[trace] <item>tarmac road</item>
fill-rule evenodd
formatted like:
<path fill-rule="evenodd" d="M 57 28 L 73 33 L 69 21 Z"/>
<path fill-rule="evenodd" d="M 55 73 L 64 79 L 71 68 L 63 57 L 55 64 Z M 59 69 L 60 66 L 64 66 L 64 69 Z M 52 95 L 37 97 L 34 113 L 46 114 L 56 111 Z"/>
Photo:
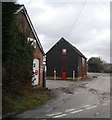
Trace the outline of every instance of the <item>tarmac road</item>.
<path fill-rule="evenodd" d="M 91 78 L 90 80 L 78 81 L 69 81 L 51 80 L 47 80 L 47 87 L 53 91 L 57 96 L 56 98 L 52 100 L 41 106 L 36 107 L 33 109 L 25 112 L 16 116 L 16 118 L 110 118 L 110 76 L 107 74 L 96 74 L 94 75 L 98 77 L 93 78 L 93 75 L 95 74 L 89 74 Z"/>

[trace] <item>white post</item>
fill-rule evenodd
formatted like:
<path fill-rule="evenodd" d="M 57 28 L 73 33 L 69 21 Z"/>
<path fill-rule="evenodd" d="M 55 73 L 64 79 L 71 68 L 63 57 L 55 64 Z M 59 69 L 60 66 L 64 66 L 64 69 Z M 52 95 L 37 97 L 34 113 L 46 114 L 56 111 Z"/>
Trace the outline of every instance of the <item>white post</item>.
<path fill-rule="evenodd" d="M 75 71 L 73 71 L 73 82 L 75 79 Z"/>
<path fill-rule="evenodd" d="M 46 79 L 47 67 L 45 64 L 45 79 Z"/>
<path fill-rule="evenodd" d="M 54 80 L 56 80 L 56 74 L 54 74 Z"/>
<path fill-rule="evenodd" d="M 54 68 L 54 80 L 56 80 L 56 70 Z"/>

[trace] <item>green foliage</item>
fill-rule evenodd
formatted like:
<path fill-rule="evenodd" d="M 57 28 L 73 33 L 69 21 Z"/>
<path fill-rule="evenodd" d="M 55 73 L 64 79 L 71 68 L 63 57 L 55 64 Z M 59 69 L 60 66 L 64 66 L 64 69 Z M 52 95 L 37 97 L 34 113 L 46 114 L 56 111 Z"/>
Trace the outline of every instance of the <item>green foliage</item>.
<path fill-rule="evenodd" d="M 4 95 L 8 93 L 11 93 L 13 96 L 14 97 L 21 93 L 23 86 L 27 84 L 26 83 L 31 81 L 32 73 L 32 69 L 33 53 L 33 49 L 30 44 L 31 43 L 27 43 L 27 37 L 23 35 L 25 34 L 20 34 L 17 27 L 18 27 L 16 24 L 15 12 L 18 8 L 18 5 L 15 5 L 14 3 L 8 2 L 10 3 L 3 3 L 2 8 L 3 8 L 2 13 L 3 11 L 3 17 L 2 15 L 3 21 L 3 31 L 2 29 L 3 35 L 3 70 L 2 75 L 3 73 L 3 91 Z"/>
<path fill-rule="evenodd" d="M 104 71 L 104 67 L 103 62 L 99 57 L 93 57 L 89 59 L 88 62 L 88 72 L 103 72 Z"/>
<path fill-rule="evenodd" d="M 3 61 L 5 62 L 3 62 L 4 64 L 7 59 L 8 59 L 9 53 L 12 53 L 13 52 L 16 45 L 16 43 L 15 39 L 17 39 L 16 30 L 15 24 L 15 20 L 13 19 L 15 19 L 14 12 L 16 11 L 15 6 L 15 4 L 11 2 L 9 3 L 2 3 L 2 38 L 3 42 L 2 45 L 3 53 L 4 53 L 2 57 Z"/>
<path fill-rule="evenodd" d="M 14 98 L 13 98 L 11 94 L 7 94 L 7 96 L 3 96 L 4 101 L 3 104 L 3 108 L 4 108 L 2 112 L 4 113 L 2 114 L 5 114 L 13 112 L 19 113 L 27 110 L 35 106 L 42 104 L 51 99 L 55 97 L 53 96 L 52 95 L 47 93 L 46 91 L 43 91 L 43 95 L 42 93 L 41 96 L 38 97 L 38 95 L 33 93 L 32 94 L 27 91 L 27 94 L 23 96 L 18 96 Z"/>

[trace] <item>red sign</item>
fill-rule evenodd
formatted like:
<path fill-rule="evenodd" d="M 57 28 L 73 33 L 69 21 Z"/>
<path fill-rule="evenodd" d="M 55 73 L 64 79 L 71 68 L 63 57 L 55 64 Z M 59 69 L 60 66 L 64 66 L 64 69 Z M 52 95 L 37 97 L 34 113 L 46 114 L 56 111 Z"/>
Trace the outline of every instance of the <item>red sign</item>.
<path fill-rule="evenodd" d="M 35 70 L 35 75 L 38 75 L 38 70 Z"/>
<path fill-rule="evenodd" d="M 56 70 L 54 70 L 54 74 L 56 75 Z"/>

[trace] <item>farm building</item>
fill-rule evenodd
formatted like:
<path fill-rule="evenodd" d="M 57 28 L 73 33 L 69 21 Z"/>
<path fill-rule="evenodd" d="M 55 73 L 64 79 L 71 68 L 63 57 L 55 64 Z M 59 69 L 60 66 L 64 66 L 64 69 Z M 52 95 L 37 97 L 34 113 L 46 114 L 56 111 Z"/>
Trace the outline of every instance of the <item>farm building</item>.
<path fill-rule="evenodd" d="M 44 52 L 38 37 L 36 32 L 31 21 L 26 9 L 24 6 L 25 5 L 17 5 L 17 9 L 18 8 L 16 12 L 15 13 L 17 21 L 17 25 L 20 33 L 25 35 L 26 36 L 28 41 L 32 42 L 31 46 L 32 45 L 33 45 L 34 51 L 34 60 L 32 61 L 33 63 L 33 74 L 34 72 L 32 79 L 32 85 L 34 86 L 38 86 L 42 87 L 43 85 L 43 60 Z"/>
<path fill-rule="evenodd" d="M 87 69 L 86 62 L 87 58 L 75 47 L 70 43 L 67 41 L 62 37 L 46 54 L 46 58 L 47 74 L 46 72 L 47 77 L 51 78 L 56 77 L 56 79 L 70 79 L 82 77 L 83 79 L 84 77 L 87 73 Z"/>

